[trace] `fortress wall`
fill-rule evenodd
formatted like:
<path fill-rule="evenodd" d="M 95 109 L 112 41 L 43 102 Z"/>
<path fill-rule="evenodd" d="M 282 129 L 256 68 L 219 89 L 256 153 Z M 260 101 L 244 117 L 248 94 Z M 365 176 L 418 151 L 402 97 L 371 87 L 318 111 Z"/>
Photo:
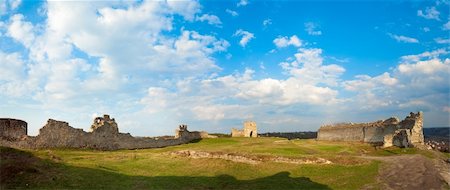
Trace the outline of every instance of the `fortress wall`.
<path fill-rule="evenodd" d="M 40 129 L 38 137 L 27 137 L 20 141 L 12 141 L 0 139 L 0 146 L 5 146 L 17 148 L 74 148 L 107 150 L 128 149 L 153 148 L 171 146 L 187 143 L 193 140 L 202 138 L 202 136 L 208 136 L 206 132 L 189 132 L 186 125 L 185 125 L 177 131 L 178 138 L 166 138 L 134 137 L 127 133 L 119 133 L 117 129 L 117 124 L 111 120 L 111 122 L 105 122 L 105 125 L 99 125 L 91 132 L 86 132 L 81 129 L 77 129 L 72 127 L 66 122 L 49 119 L 46 125 Z"/>
<path fill-rule="evenodd" d="M 350 123 L 322 126 L 318 131 L 318 140 L 341 141 L 356 141 L 369 143 L 382 144 L 386 147 L 391 146 L 407 147 L 414 146 L 419 146 L 424 144 L 423 129 L 423 117 L 422 112 L 412 113 L 400 122 L 398 118 L 392 117 L 388 119 L 369 123 L 357 123 L 359 124 Z"/>
<path fill-rule="evenodd" d="M 390 125 L 388 126 L 374 126 L 364 127 L 365 134 L 364 135 L 364 142 L 373 143 L 380 143 L 384 141 L 384 137 L 385 135 L 394 133 L 396 129 L 396 126 L 394 125 Z"/>
<path fill-rule="evenodd" d="M 345 126 L 341 127 L 328 127 L 320 128 L 318 131 L 317 138 L 318 140 L 339 141 L 358 141 L 363 142 L 364 140 L 364 133 L 363 126 Z"/>
<path fill-rule="evenodd" d="M 24 121 L 15 119 L 5 118 L 0 118 L 0 137 L 5 138 L 12 140 L 16 140 L 22 138 L 22 137 L 27 135 L 27 123 Z"/>

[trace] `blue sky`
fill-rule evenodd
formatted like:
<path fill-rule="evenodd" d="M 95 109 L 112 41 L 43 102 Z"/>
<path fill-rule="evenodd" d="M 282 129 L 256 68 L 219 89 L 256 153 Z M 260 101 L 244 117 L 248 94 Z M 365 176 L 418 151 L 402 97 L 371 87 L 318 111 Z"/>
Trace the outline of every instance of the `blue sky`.
<path fill-rule="evenodd" d="M 239 128 L 245 120 L 255 120 L 261 132 L 317 130 L 320 125 L 346 121 L 365 122 L 397 116 L 403 119 L 409 112 L 424 111 L 426 127 L 450 126 L 450 113 L 449 1 L 243 1 L 133 1 L 59 2 L 3 0 L 0 5 L 0 117 L 18 118 L 28 121 L 30 135 L 36 135 L 48 118 L 68 121 L 71 126 L 88 130 L 93 118 L 107 112 L 118 121 L 120 131 L 139 136 L 154 136 L 172 134 L 178 124 L 185 123 L 193 130 L 228 133 L 232 127 Z"/>

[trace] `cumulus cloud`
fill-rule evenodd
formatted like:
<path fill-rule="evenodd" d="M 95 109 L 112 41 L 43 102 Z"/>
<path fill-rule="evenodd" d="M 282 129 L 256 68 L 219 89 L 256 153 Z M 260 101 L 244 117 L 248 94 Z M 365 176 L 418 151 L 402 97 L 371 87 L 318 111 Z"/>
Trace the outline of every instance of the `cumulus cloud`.
<path fill-rule="evenodd" d="M 287 46 L 291 45 L 296 47 L 300 47 L 302 45 L 302 41 L 295 35 L 294 35 L 290 37 L 284 36 L 285 37 L 280 36 L 273 40 L 273 43 L 279 48 L 287 47 Z"/>
<path fill-rule="evenodd" d="M 428 7 L 424 10 L 419 10 L 417 11 L 417 15 L 426 19 L 429 19 L 440 20 L 439 17 L 440 13 L 441 12 L 437 11 L 435 7 Z"/>
<path fill-rule="evenodd" d="M 209 24 L 217 26 L 221 26 L 222 22 L 220 21 L 219 17 L 218 17 L 214 15 L 204 14 L 201 16 L 197 16 L 196 19 L 197 21 L 201 21 L 202 22 L 207 21 L 208 23 Z"/>
<path fill-rule="evenodd" d="M 7 32 L 7 35 L 18 41 L 27 47 L 30 47 L 35 38 L 33 29 L 33 25 L 29 22 L 24 21 L 24 16 L 20 14 L 17 14 L 10 17 L 9 24 Z"/>
<path fill-rule="evenodd" d="M 450 59 L 444 57 L 449 53 L 442 49 L 429 52 L 425 52 L 420 54 L 403 56 L 398 66 L 394 68 L 392 72 L 386 72 L 380 75 L 373 77 L 365 75 L 360 75 L 355 77 L 356 79 L 342 82 L 344 89 L 358 93 L 356 97 L 353 101 L 360 105 L 365 105 L 364 109 L 377 109 L 384 108 L 408 110 L 422 110 L 435 113 L 439 115 L 443 105 L 448 105 L 448 98 L 444 98 L 450 93 L 450 88 L 447 83 L 450 79 Z"/>
<path fill-rule="evenodd" d="M 248 5 L 249 3 L 249 1 L 247 0 L 241 0 L 237 3 L 237 7 L 244 6 Z"/>
<path fill-rule="evenodd" d="M 318 30 L 318 24 L 312 22 L 308 22 L 304 24 L 305 27 L 305 31 L 310 35 L 322 35 L 322 31 Z"/>
<path fill-rule="evenodd" d="M 242 37 L 240 41 L 239 40 L 239 44 L 243 47 L 245 47 L 250 40 L 255 38 L 253 33 L 251 33 L 247 31 L 245 31 L 241 29 L 240 29 L 236 31 L 233 36 Z"/>
<path fill-rule="evenodd" d="M 211 35 L 203 35 L 195 31 L 183 30 L 173 31 L 171 35 L 165 35 L 164 31 L 172 31 L 174 23 L 173 16 L 178 15 L 188 21 L 194 21 L 201 8 L 197 1 L 147 1 L 139 3 L 126 3 L 116 7 L 117 3 L 99 2 L 88 3 L 84 2 L 52 2 L 45 3 L 47 21 L 45 25 L 35 26 L 22 15 L 18 14 L 10 17 L 2 26 L 6 31 L 4 37 L 9 37 L 26 48 L 25 55 L 28 60 L 23 61 L 19 53 L 0 53 L 2 67 L 7 74 L 0 74 L 7 79 L 0 79 L 0 96 L 7 96 L 13 99 L 24 96 L 37 102 L 50 113 L 63 113 L 55 110 L 65 110 L 63 114 L 86 113 L 83 121 L 85 125 L 80 125 L 80 120 L 76 119 L 73 126 L 88 126 L 91 111 L 112 113 L 127 110 L 136 105 L 136 97 L 148 83 L 163 83 L 164 77 L 177 76 L 200 76 L 222 69 L 216 65 L 212 55 L 218 52 L 224 52 L 229 46 L 228 42 Z M 211 15 L 207 16 L 203 15 L 198 18 L 210 22 L 217 23 Z"/>
<path fill-rule="evenodd" d="M 389 34 L 391 33 L 387 34 L 392 38 L 399 42 L 408 43 L 419 43 L 419 40 L 418 40 L 414 38 L 401 35 Z"/>
<path fill-rule="evenodd" d="M 238 12 L 228 9 L 226 9 L 226 12 L 232 16 L 235 17 L 239 15 Z"/>

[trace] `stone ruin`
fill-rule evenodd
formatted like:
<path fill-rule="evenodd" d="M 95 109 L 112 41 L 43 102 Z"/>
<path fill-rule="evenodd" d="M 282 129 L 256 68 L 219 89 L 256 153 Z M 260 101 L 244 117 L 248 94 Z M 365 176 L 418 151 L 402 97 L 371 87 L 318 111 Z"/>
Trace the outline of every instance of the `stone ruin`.
<path fill-rule="evenodd" d="M 182 136 L 185 132 L 186 130 L 187 132 L 187 125 L 185 124 L 181 124 L 183 125 L 179 125 L 179 128 L 175 130 L 175 138 L 178 138 Z M 190 132 L 191 134 L 195 134 L 196 136 L 200 136 L 202 138 L 217 138 L 217 136 L 213 135 L 209 135 L 206 131 L 202 131 L 198 132 L 199 131 L 193 131 L 195 132 Z"/>
<path fill-rule="evenodd" d="M 186 125 L 180 125 L 174 137 L 159 138 L 157 137 L 134 137 L 127 133 L 119 133 L 117 122 L 107 114 L 103 116 L 95 118 L 91 128 L 91 132 L 86 132 L 81 129 L 73 128 L 66 122 L 49 119 L 46 125 L 39 130 L 39 135 L 35 136 L 26 136 L 26 125 L 25 121 L 25 131 L 21 128 L 17 128 L 16 133 L 10 133 L 11 124 L 2 120 L 0 123 L 0 146 L 4 146 L 16 148 L 73 148 L 92 149 L 107 150 L 130 149 L 156 148 L 161 147 L 172 146 L 187 143 L 197 139 L 213 137 L 204 132 L 189 132 Z M 22 138 L 9 138 L 21 136 L 22 134 Z"/>
<path fill-rule="evenodd" d="M 257 131 L 257 127 L 256 122 L 252 121 L 245 121 L 243 130 L 239 130 L 234 128 L 232 128 L 231 136 L 234 137 L 257 137 L 258 135 Z"/>
<path fill-rule="evenodd" d="M 0 137 L 7 140 L 13 140 L 20 139 L 26 136 L 27 136 L 27 123 L 24 121 L 16 119 L 6 118 L 0 118 Z"/>
<path fill-rule="evenodd" d="M 423 124 L 423 112 L 414 113 L 412 112 L 405 119 L 401 121 L 397 117 L 392 117 L 388 119 L 369 123 L 346 123 L 322 126 L 318 131 L 317 140 L 340 141 L 355 141 L 369 143 L 377 145 L 383 145 L 383 147 L 397 146 L 398 147 L 420 147 L 424 145 Z"/>

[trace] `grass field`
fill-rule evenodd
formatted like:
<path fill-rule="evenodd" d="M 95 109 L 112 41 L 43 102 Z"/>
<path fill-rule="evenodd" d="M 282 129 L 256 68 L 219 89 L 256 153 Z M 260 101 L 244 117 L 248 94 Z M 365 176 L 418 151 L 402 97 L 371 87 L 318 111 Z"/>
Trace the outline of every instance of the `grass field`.
<path fill-rule="evenodd" d="M 372 156 L 385 156 L 401 154 L 423 154 L 429 157 L 434 156 L 426 151 L 414 149 L 401 149 L 397 148 L 377 149 L 369 145 L 360 143 L 330 142 L 311 140 L 287 140 L 280 138 L 220 138 L 216 139 L 203 139 L 198 142 L 176 146 L 155 149 L 108 151 L 55 149 L 49 150 L 18 150 L 6 148 L 1 148 L 1 189 L 8 188 L 58 189 L 65 188 L 88 189 L 358 189 L 365 185 L 377 186 L 376 177 L 381 162 L 367 160 L 359 157 L 363 155 Z M 171 155 L 168 153 L 181 150 L 189 150 L 209 152 L 230 153 L 238 155 L 248 155 L 256 157 L 315 158 L 319 157 L 332 161 L 332 164 L 294 164 L 273 162 L 269 161 L 258 164 L 241 163 L 222 159 L 202 158 L 196 159 Z"/>

